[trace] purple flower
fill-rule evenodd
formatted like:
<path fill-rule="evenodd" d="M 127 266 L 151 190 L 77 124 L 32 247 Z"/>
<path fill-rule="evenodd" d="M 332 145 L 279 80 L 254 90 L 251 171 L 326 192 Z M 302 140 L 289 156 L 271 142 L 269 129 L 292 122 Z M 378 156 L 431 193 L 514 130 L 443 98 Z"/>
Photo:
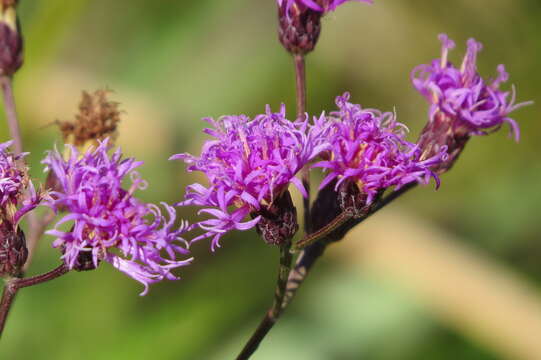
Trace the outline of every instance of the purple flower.
<path fill-rule="evenodd" d="M 281 7 L 285 7 L 286 11 L 290 10 L 291 6 L 296 5 L 302 8 L 309 8 L 313 10 L 324 14 L 335 10 L 339 6 L 351 0 L 277 0 L 278 6 Z M 353 0 L 356 1 L 363 2 L 373 4 L 373 0 Z"/>
<path fill-rule="evenodd" d="M 22 160 L 27 154 L 27 152 L 16 156 L 7 149 L 12 145 L 13 141 L 9 141 L 0 144 L 0 217 L 9 220 L 14 227 L 24 215 L 35 208 L 43 198 L 43 194 L 36 192 L 34 187 L 28 176 L 28 170 Z M 24 195 L 25 190 L 29 190 L 27 196 Z"/>
<path fill-rule="evenodd" d="M 15 155 L 8 150 L 13 141 L 10 141 L 0 144 L 0 276 L 20 276 L 22 268 L 27 260 L 28 252 L 24 234 L 18 224 L 22 217 L 39 205 L 45 195 L 40 192 L 36 192 L 28 176 L 28 170 L 23 161 L 25 154 Z"/>
<path fill-rule="evenodd" d="M 496 78 L 486 81 L 477 73 L 476 62 L 477 55 L 483 46 L 472 38 L 467 41 L 467 51 L 461 66 L 457 68 L 447 59 L 449 50 L 454 48 L 455 43 L 444 34 L 440 34 L 439 38 L 442 43 L 442 56 L 431 63 L 418 66 L 412 71 L 411 78 L 414 86 L 430 103 L 430 121 L 435 121 L 436 116 L 444 116 L 453 122 L 453 132 L 471 135 L 483 135 L 498 129 L 505 123 L 509 124 L 517 142 L 519 138 L 519 128 L 517 123 L 508 115 L 513 111 L 532 102 L 527 102 L 515 104 L 515 88 L 511 92 L 499 90 L 500 85 L 508 80 L 509 76 L 502 64 L 497 67 L 498 74 Z"/>
<path fill-rule="evenodd" d="M 172 269 L 189 264 L 192 259 L 177 261 L 176 254 L 188 254 L 187 243 L 181 236 L 191 228 L 183 221 L 178 228 L 174 226 L 176 215 L 175 209 L 162 202 L 169 216 L 163 216 L 158 206 L 151 204 L 144 204 L 132 195 L 138 189 L 144 189 L 147 184 L 134 169 L 143 164 L 131 158 L 123 159 L 119 148 L 110 157 L 107 152 L 109 148 L 108 141 L 104 140 L 95 150 L 91 148 L 84 153 L 79 153 L 75 147 L 67 145 L 67 161 L 57 150 L 49 152 L 46 158 L 42 161 L 55 176 L 58 186 L 51 194 L 49 205 L 56 211 L 67 211 L 66 215 L 47 233 L 56 237 L 52 247 L 63 249 L 62 257 L 70 269 L 83 270 L 97 267 L 100 261 L 105 260 L 121 271 L 143 284 L 145 288 L 141 295 L 148 293 L 148 286 L 163 279 L 176 280 L 176 276 L 171 273 Z M 127 175 L 131 177 L 131 185 L 126 191 L 122 186 L 122 182 Z"/>
<path fill-rule="evenodd" d="M 188 154 L 176 154 L 169 159 L 182 159 L 188 166 L 188 171 L 200 171 L 206 175 L 209 186 L 196 183 L 187 187 L 185 200 L 178 205 L 195 205 L 204 207 L 199 211 L 212 217 L 196 224 L 206 232 L 192 241 L 213 236 L 212 249 L 219 245 L 220 238 L 227 232 L 234 229 L 245 230 L 253 228 L 260 220 L 259 211 L 270 208 L 274 201 L 287 190 L 290 183 L 294 184 L 306 197 L 306 191 L 301 182 L 295 175 L 311 160 L 327 147 L 326 143 L 309 125 L 307 120 L 291 122 L 285 118 L 285 108 L 282 104 L 280 113 L 272 113 L 268 106 L 266 112 L 251 119 L 245 115 L 235 116 L 225 116 L 217 120 L 210 118 L 204 119 L 213 126 L 204 130 L 214 140 L 207 140 L 199 157 Z M 255 217 L 251 220 L 243 221 L 249 213 Z"/>
<path fill-rule="evenodd" d="M 373 109 L 362 109 L 360 105 L 349 103 L 350 93 L 346 93 L 335 100 L 339 110 L 327 116 L 323 115 L 316 121 L 316 126 L 327 137 L 331 145 L 330 150 L 321 156 L 325 159 L 312 166 L 326 169 L 328 173 L 321 184 L 321 189 L 336 179 L 336 190 L 342 183 L 347 181 L 356 185 L 361 192 L 367 196 L 366 205 L 370 205 L 380 191 L 392 186 L 397 189 L 411 182 L 428 183 L 431 177 L 438 181 L 437 176 L 428 168 L 445 157 L 445 148 L 440 154 L 424 161 L 420 160 L 421 152 L 417 145 L 404 140 L 408 129 L 396 120 L 396 114 L 388 112 L 384 113 Z"/>

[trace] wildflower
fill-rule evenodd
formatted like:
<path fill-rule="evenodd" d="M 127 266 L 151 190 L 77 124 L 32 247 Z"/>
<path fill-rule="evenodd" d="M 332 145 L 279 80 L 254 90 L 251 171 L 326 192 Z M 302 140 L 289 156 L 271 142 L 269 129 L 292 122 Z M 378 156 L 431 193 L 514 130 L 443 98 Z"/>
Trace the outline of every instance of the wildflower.
<path fill-rule="evenodd" d="M 320 153 L 326 146 L 324 139 L 310 129 L 307 119 L 291 122 L 285 118 L 285 108 L 283 104 L 279 113 L 273 113 L 268 106 L 265 114 L 258 115 L 252 119 L 244 115 L 236 116 L 225 116 L 217 120 L 210 118 L 204 119 L 213 126 L 203 131 L 215 138 L 206 142 L 199 157 L 188 154 L 177 154 L 170 158 L 183 160 L 188 166 L 188 171 L 200 171 L 206 175 L 209 186 L 196 183 L 187 187 L 185 200 L 178 205 L 195 205 L 204 207 L 198 212 L 208 214 L 214 218 L 200 221 L 197 225 L 206 232 L 193 240 L 212 237 L 212 249 L 219 245 L 220 238 L 231 229 L 248 230 L 260 223 L 264 228 L 257 229 L 270 236 L 264 238 L 268 243 L 278 244 L 297 230 L 296 214 L 288 192 L 288 187 L 291 182 L 306 196 L 306 192 L 300 180 L 295 176 L 306 164 Z M 272 220 L 273 229 L 268 228 L 268 220 Z M 244 221 L 249 214 L 253 219 Z M 285 236 L 274 236 L 279 233 L 286 234 Z"/>
<path fill-rule="evenodd" d="M 431 64 L 418 65 L 412 72 L 411 77 L 414 87 L 430 102 L 429 117 L 429 122 L 423 131 L 419 143 L 424 152 L 423 158 L 432 157 L 443 145 L 448 147 L 449 157 L 446 162 L 439 165 L 438 172 L 446 171 L 450 168 L 472 135 L 485 135 L 497 130 L 504 124 L 508 124 L 517 142 L 520 134 L 518 124 L 508 115 L 513 111 L 532 102 L 515 103 L 515 88 L 510 91 L 500 91 L 500 85 L 509 79 L 509 75 L 505 70 L 504 65 L 498 65 L 497 70 L 498 74 L 495 79 L 484 80 L 477 72 L 476 62 L 477 54 L 482 50 L 482 44 L 473 39 L 469 39 L 467 43 L 467 51 L 460 68 L 455 67 L 448 59 L 448 52 L 455 47 L 455 43 L 444 34 L 440 34 L 439 38 L 442 43 L 442 51 L 441 58 L 433 60 Z"/>
<path fill-rule="evenodd" d="M 0 0 L 0 76 L 11 76 L 22 66 L 23 60 L 23 41 L 15 8 L 18 2 L 14 0 Z"/>
<path fill-rule="evenodd" d="M 11 141 L 0 144 L 0 275 L 17 275 L 27 259 L 28 253 L 24 234 L 18 225 L 22 217 L 36 207 L 41 201 L 44 195 L 40 192 L 36 192 L 28 176 L 28 170 L 22 161 L 23 157 L 27 154 L 14 155 L 8 149 L 13 142 Z"/>
<path fill-rule="evenodd" d="M 277 0 L 278 7 L 279 27 L 279 38 L 282 44 L 287 51 L 293 54 L 305 54 L 311 52 L 314 48 L 318 40 L 321 28 L 321 17 L 349 0 Z M 354 0 L 372 4 L 373 0 Z"/>
<path fill-rule="evenodd" d="M 326 169 L 327 175 L 322 182 L 320 188 L 324 188 L 332 182 L 341 195 L 341 205 L 343 210 L 354 209 L 361 211 L 372 204 L 386 188 L 393 187 L 397 190 L 407 184 L 414 182 L 426 184 L 433 178 L 438 181 L 437 176 L 430 170 L 430 166 L 435 164 L 445 157 L 445 149 L 431 158 L 424 160 L 420 159 L 421 151 L 418 146 L 405 140 L 407 128 L 396 120 L 396 114 L 388 112 L 384 113 L 377 110 L 369 109 L 362 109 L 360 105 L 349 103 L 350 94 L 346 93 L 336 98 L 336 103 L 339 110 L 327 116 L 323 115 L 316 122 L 316 127 L 325 132 L 331 145 L 330 149 L 320 156 L 324 159 L 312 166 Z"/>
<path fill-rule="evenodd" d="M 48 205 L 56 211 L 67 211 L 66 215 L 58 221 L 54 229 L 46 232 L 56 238 L 52 247 L 59 248 L 64 252 L 62 258 L 70 269 L 87 270 L 96 268 L 101 261 L 109 262 L 116 268 L 143 284 L 145 288 L 141 295 L 146 295 L 150 284 L 166 279 L 173 280 L 179 279 L 170 272 L 177 267 L 188 265 L 192 259 L 177 261 L 176 254 L 184 255 L 188 253 L 186 242 L 181 236 L 191 228 L 183 221 L 178 229 L 174 225 L 176 214 L 174 207 L 162 203 L 169 216 L 163 216 L 159 207 L 153 204 L 145 204 L 132 195 L 138 189 L 144 189 L 147 184 L 134 169 L 143 164 L 131 158 L 123 159 L 119 148 L 110 157 L 108 153 L 109 145 L 108 140 L 100 141 L 97 148 L 90 148 L 84 153 L 80 153 L 76 147 L 68 145 L 70 157 L 66 160 L 57 150 L 49 152 L 46 158 L 42 161 L 58 180 L 57 190 L 52 192 Z M 126 191 L 122 186 L 122 181 L 128 174 L 131 178 L 131 185 Z M 69 231 L 61 230 L 67 222 Z"/>

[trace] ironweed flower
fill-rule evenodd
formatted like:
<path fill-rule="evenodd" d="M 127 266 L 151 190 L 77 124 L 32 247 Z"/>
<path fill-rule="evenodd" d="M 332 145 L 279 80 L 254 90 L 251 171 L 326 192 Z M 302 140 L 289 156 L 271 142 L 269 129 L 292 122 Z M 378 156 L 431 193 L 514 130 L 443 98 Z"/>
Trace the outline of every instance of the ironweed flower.
<path fill-rule="evenodd" d="M 278 7 L 279 27 L 279 38 L 282 44 L 287 51 L 293 54 L 306 54 L 313 50 L 318 40 L 321 28 L 321 17 L 330 11 L 334 11 L 337 7 L 350 0 L 277 0 Z M 373 0 L 353 0 L 372 4 Z"/>
<path fill-rule="evenodd" d="M 307 119 L 292 122 L 287 119 L 283 104 L 279 113 L 273 113 L 267 105 L 266 114 L 257 115 L 253 120 L 244 115 L 236 116 L 224 116 L 217 120 L 210 118 L 205 119 L 212 127 L 203 131 L 216 139 L 206 141 L 199 156 L 194 156 L 187 153 L 174 155 L 169 159 L 181 159 L 188 165 L 188 171 L 201 171 L 208 179 L 208 186 L 196 183 L 187 187 L 185 198 L 179 205 L 194 205 L 204 207 L 198 212 L 213 216 L 196 224 L 206 232 L 192 241 L 212 237 L 212 250 L 219 246 L 219 239 L 230 230 L 249 230 L 262 221 L 262 217 L 295 218 L 295 224 L 285 225 L 295 231 L 296 221 L 287 189 L 291 182 L 306 196 L 306 191 L 301 182 L 295 175 L 311 160 L 327 147 L 326 142 L 310 126 Z M 273 205 L 277 202 L 289 205 L 281 209 L 290 214 L 279 214 Z M 270 243 L 280 243 L 279 239 L 272 239 L 271 235 L 266 241 Z M 249 213 L 254 217 L 248 221 L 243 221 Z M 268 224 L 264 219 L 263 223 Z"/>
<path fill-rule="evenodd" d="M 17 1 L 13 0 L 0 0 L 0 76 L 11 76 L 22 66 L 23 60 L 23 41 L 16 12 Z"/>
<path fill-rule="evenodd" d="M 414 86 L 430 103 L 429 114 L 429 122 L 423 131 L 419 143 L 424 152 L 424 157 L 434 156 L 441 146 L 448 146 L 449 156 L 447 162 L 441 164 L 437 171 L 442 172 L 450 168 L 471 135 L 485 135 L 497 130 L 504 124 L 508 124 L 517 142 L 520 134 L 518 124 L 508 115 L 513 111 L 532 102 L 515 103 L 515 91 L 514 86 L 511 91 L 500 91 L 500 85 L 509 79 L 509 75 L 505 70 L 504 65 L 499 65 L 497 69 L 498 75 L 493 79 L 485 80 L 478 74 L 476 64 L 477 54 L 482 50 L 482 44 L 473 39 L 469 39 L 467 43 L 467 51 L 460 68 L 455 67 L 448 59 L 448 52 L 455 47 L 455 43 L 444 34 L 440 34 L 439 38 L 442 43 L 442 51 L 441 58 L 433 60 L 431 64 L 418 65 L 411 73 L 411 79 Z"/>
<path fill-rule="evenodd" d="M 431 158 L 421 161 L 421 151 L 418 146 L 405 140 L 407 130 L 406 126 L 398 122 L 394 113 L 387 112 L 383 113 L 378 110 L 370 109 L 362 109 L 360 105 L 353 104 L 348 101 L 350 97 L 349 92 L 335 98 L 339 110 L 326 117 L 324 113 L 316 122 L 316 126 L 327 137 L 331 146 L 329 150 L 322 154 L 323 160 L 314 164 L 313 167 L 325 168 L 328 173 L 320 185 L 321 190 L 331 182 L 336 182 L 335 191 L 342 187 L 343 192 L 358 199 L 361 203 L 355 206 L 360 208 L 370 205 L 385 188 L 393 187 L 397 190 L 408 183 L 415 182 L 426 184 L 433 178 L 439 183 L 438 177 L 430 170 L 430 166 L 436 164 L 446 156 L 445 149 Z"/>
<path fill-rule="evenodd" d="M 144 189 L 147 184 L 134 169 L 143 164 L 131 158 L 123 159 L 119 148 L 109 157 L 109 144 L 107 139 L 99 143 L 97 148 L 90 148 L 84 153 L 79 152 L 76 147 L 68 145 L 69 153 L 67 160 L 56 150 L 50 152 L 42 162 L 47 166 L 46 170 L 53 172 L 58 180 L 58 188 L 51 193 L 51 199 L 47 204 L 56 211 L 67 211 L 66 215 L 58 221 L 54 229 L 46 232 L 56 238 L 52 247 L 59 248 L 64 252 L 62 258 L 70 269 L 81 270 L 88 270 L 96 268 L 100 261 L 107 261 L 119 270 L 143 284 L 145 288 L 141 295 L 148 293 L 148 285 L 165 279 L 172 280 L 178 279 L 171 271 L 178 267 L 188 265 L 192 259 L 177 261 L 176 254 L 188 254 L 187 243 L 181 236 L 191 228 L 184 221 L 178 228 L 173 225 L 177 214 L 174 209 L 163 202 L 163 206 L 167 211 L 169 216 L 163 216 L 159 207 L 153 204 L 144 204 L 132 195 L 138 189 Z M 122 182 L 128 174 L 131 179 L 131 185 L 126 191 L 122 186 Z M 62 230 L 62 224 L 68 225 L 69 231 Z"/>
<path fill-rule="evenodd" d="M 11 141 L 0 144 L 0 275 L 16 275 L 20 270 L 26 261 L 28 254 L 25 237 L 22 231 L 18 226 L 19 222 L 24 215 L 34 209 L 42 201 L 44 194 L 40 192 L 36 192 L 28 176 L 28 170 L 22 160 L 26 153 L 15 155 L 8 150 L 13 142 Z"/>

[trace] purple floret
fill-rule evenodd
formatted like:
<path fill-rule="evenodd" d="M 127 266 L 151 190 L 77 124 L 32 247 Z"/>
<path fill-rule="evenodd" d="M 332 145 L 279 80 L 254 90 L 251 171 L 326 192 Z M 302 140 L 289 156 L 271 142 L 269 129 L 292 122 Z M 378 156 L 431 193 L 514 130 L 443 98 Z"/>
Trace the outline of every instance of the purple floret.
<path fill-rule="evenodd" d="M 234 116 L 224 116 L 217 120 L 210 118 L 204 119 L 213 126 L 203 131 L 216 139 L 205 141 L 200 157 L 187 154 L 175 154 L 171 159 L 181 159 L 188 165 L 188 171 L 200 171 L 206 175 L 208 186 L 196 183 L 187 187 L 185 198 L 179 205 L 194 205 L 204 207 L 199 211 L 213 217 L 196 224 L 206 232 L 192 241 L 212 237 L 212 249 L 219 245 L 220 238 L 231 229 L 246 230 L 253 228 L 259 221 L 258 211 L 269 207 L 278 196 L 288 189 L 289 183 L 294 184 L 305 197 L 307 192 L 296 175 L 306 164 L 328 146 L 323 138 L 312 129 L 306 120 L 299 120 L 292 122 L 286 119 L 285 108 L 282 104 L 281 112 L 273 113 L 268 106 L 265 114 L 258 115 L 252 119 L 244 115 Z M 248 214 L 255 215 L 253 219 L 245 221 Z"/>
<path fill-rule="evenodd" d="M 12 145 L 13 141 L 9 141 L 0 144 L 0 216 L 9 221 L 15 227 L 20 219 L 27 213 L 34 209 L 40 203 L 43 198 L 44 194 L 37 192 L 29 178 L 26 166 L 23 162 L 23 158 L 29 153 L 15 155 L 8 149 Z M 24 197 L 25 189 L 28 193 Z"/>
<path fill-rule="evenodd" d="M 285 10 L 289 10 L 289 8 L 295 4 L 298 6 L 303 7 L 309 8 L 315 11 L 320 12 L 324 14 L 335 10 L 339 6 L 349 1 L 356 1 L 368 3 L 373 5 L 373 0 L 277 0 L 278 6 L 285 6 Z"/>
<path fill-rule="evenodd" d="M 410 75 L 414 86 L 430 103 L 430 118 L 431 122 L 440 112 L 454 121 L 454 130 L 459 129 L 471 135 L 484 135 L 500 128 L 504 123 L 508 124 L 517 141 L 520 135 L 518 124 L 508 115 L 513 111 L 532 102 L 526 102 L 515 104 L 515 91 L 514 86 L 511 91 L 500 91 L 500 85 L 508 80 L 509 76 L 503 64 L 497 67 L 497 78 L 486 81 L 477 73 L 476 61 L 477 55 L 482 49 L 482 44 L 470 38 L 467 43 L 467 51 L 460 68 L 456 68 L 447 58 L 449 50 L 455 48 L 455 43 L 444 34 L 440 34 L 439 38 L 442 43 L 442 55 L 440 59 L 436 59 L 430 64 L 424 64 L 416 67 Z"/>
<path fill-rule="evenodd" d="M 176 212 L 174 208 L 164 203 L 168 216 L 162 215 L 160 208 L 153 204 L 145 204 L 133 196 L 134 191 L 146 188 L 146 183 L 134 169 L 143 164 L 131 158 L 123 159 L 119 148 L 110 156 L 108 155 L 109 145 L 106 139 L 95 149 L 91 149 L 81 154 L 75 147 L 67 145 L 67 160 L 56 150 L 49 152 L 46 158 L 42 161 L 56 177 L 58 184 L 48 205 L 56 211 L 68 213 L 59 220 L 54 229 L 46 233 L 56 237 L 52 247 L 63 249 L 63 259 L 70 269 L 77 268 L 83 258 L 90 258 L 95 268 L 103 260 L 111 263 L 114 267 L 143 284 L 145 288 L 141 295 L 148 293 L 148 285 L 164 279 L 173 280 L 179 279 L 171 271 L 175 268 L 189 264 L 192 259 L 177 261 L 175 256 L 188 254 L 187 243 L 181 236 L 191 228 L 186 222 L 182 222 L 179 227 L 175 226 Z M 126 191 L 121 184 L 128 174 L 131 179 L 131 185 Z"/>
<path fill-rule="evenodd" d="M 322 132 L 326 133 L 331 146 L 330 150 L 321 156 L 325 159 L 312 166 L 326 169 L 327 175 L 321 184 L 320 189 L 337 179 L 336 190 L 344 181 L 349 181 L 357 185 L 360 191 L 367 195 L 366 206 L 370 204 L 381 190 L 394 186 L 396 190 L 411 182 L 428 183 L 432 177 L 438 182 L 437 176 L 430 170 L 430 166 L 439 162 L 446 154 L 444 148 L 438 155 L 426 160 L 420 160 L 421 152 L 417 145 L 404 140 L 408 129 L 396 120 L 395 114 L 389 112 L 383 113 L 378 110 L 370 109 L 362 109 L 360 105 L 349 103 L 350 94 L 346 93 L 335 100 L 339 110 L 317 120 L 316 125 Z"/>

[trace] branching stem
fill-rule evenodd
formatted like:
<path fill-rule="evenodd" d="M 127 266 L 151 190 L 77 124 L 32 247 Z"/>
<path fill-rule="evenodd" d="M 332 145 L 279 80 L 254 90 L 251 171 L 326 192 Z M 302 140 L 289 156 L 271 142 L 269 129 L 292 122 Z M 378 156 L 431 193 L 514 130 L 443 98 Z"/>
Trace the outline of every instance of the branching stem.
<path fill-rule="evenodd" d="M 7 280 L 3 290 L 2 297 L 0 301 L 0 337 L 1 337 L 4 329 L 7 317 L 11 308 L 11 306 L 19 289 L 26 287 L 33 286 L 48 281 L 52 280 L 65 274 L 70 270 L 68 268 L 64 263 L 51 271 L 44 274 L 39 275 L 27 278 L 12 278 Z"/>

